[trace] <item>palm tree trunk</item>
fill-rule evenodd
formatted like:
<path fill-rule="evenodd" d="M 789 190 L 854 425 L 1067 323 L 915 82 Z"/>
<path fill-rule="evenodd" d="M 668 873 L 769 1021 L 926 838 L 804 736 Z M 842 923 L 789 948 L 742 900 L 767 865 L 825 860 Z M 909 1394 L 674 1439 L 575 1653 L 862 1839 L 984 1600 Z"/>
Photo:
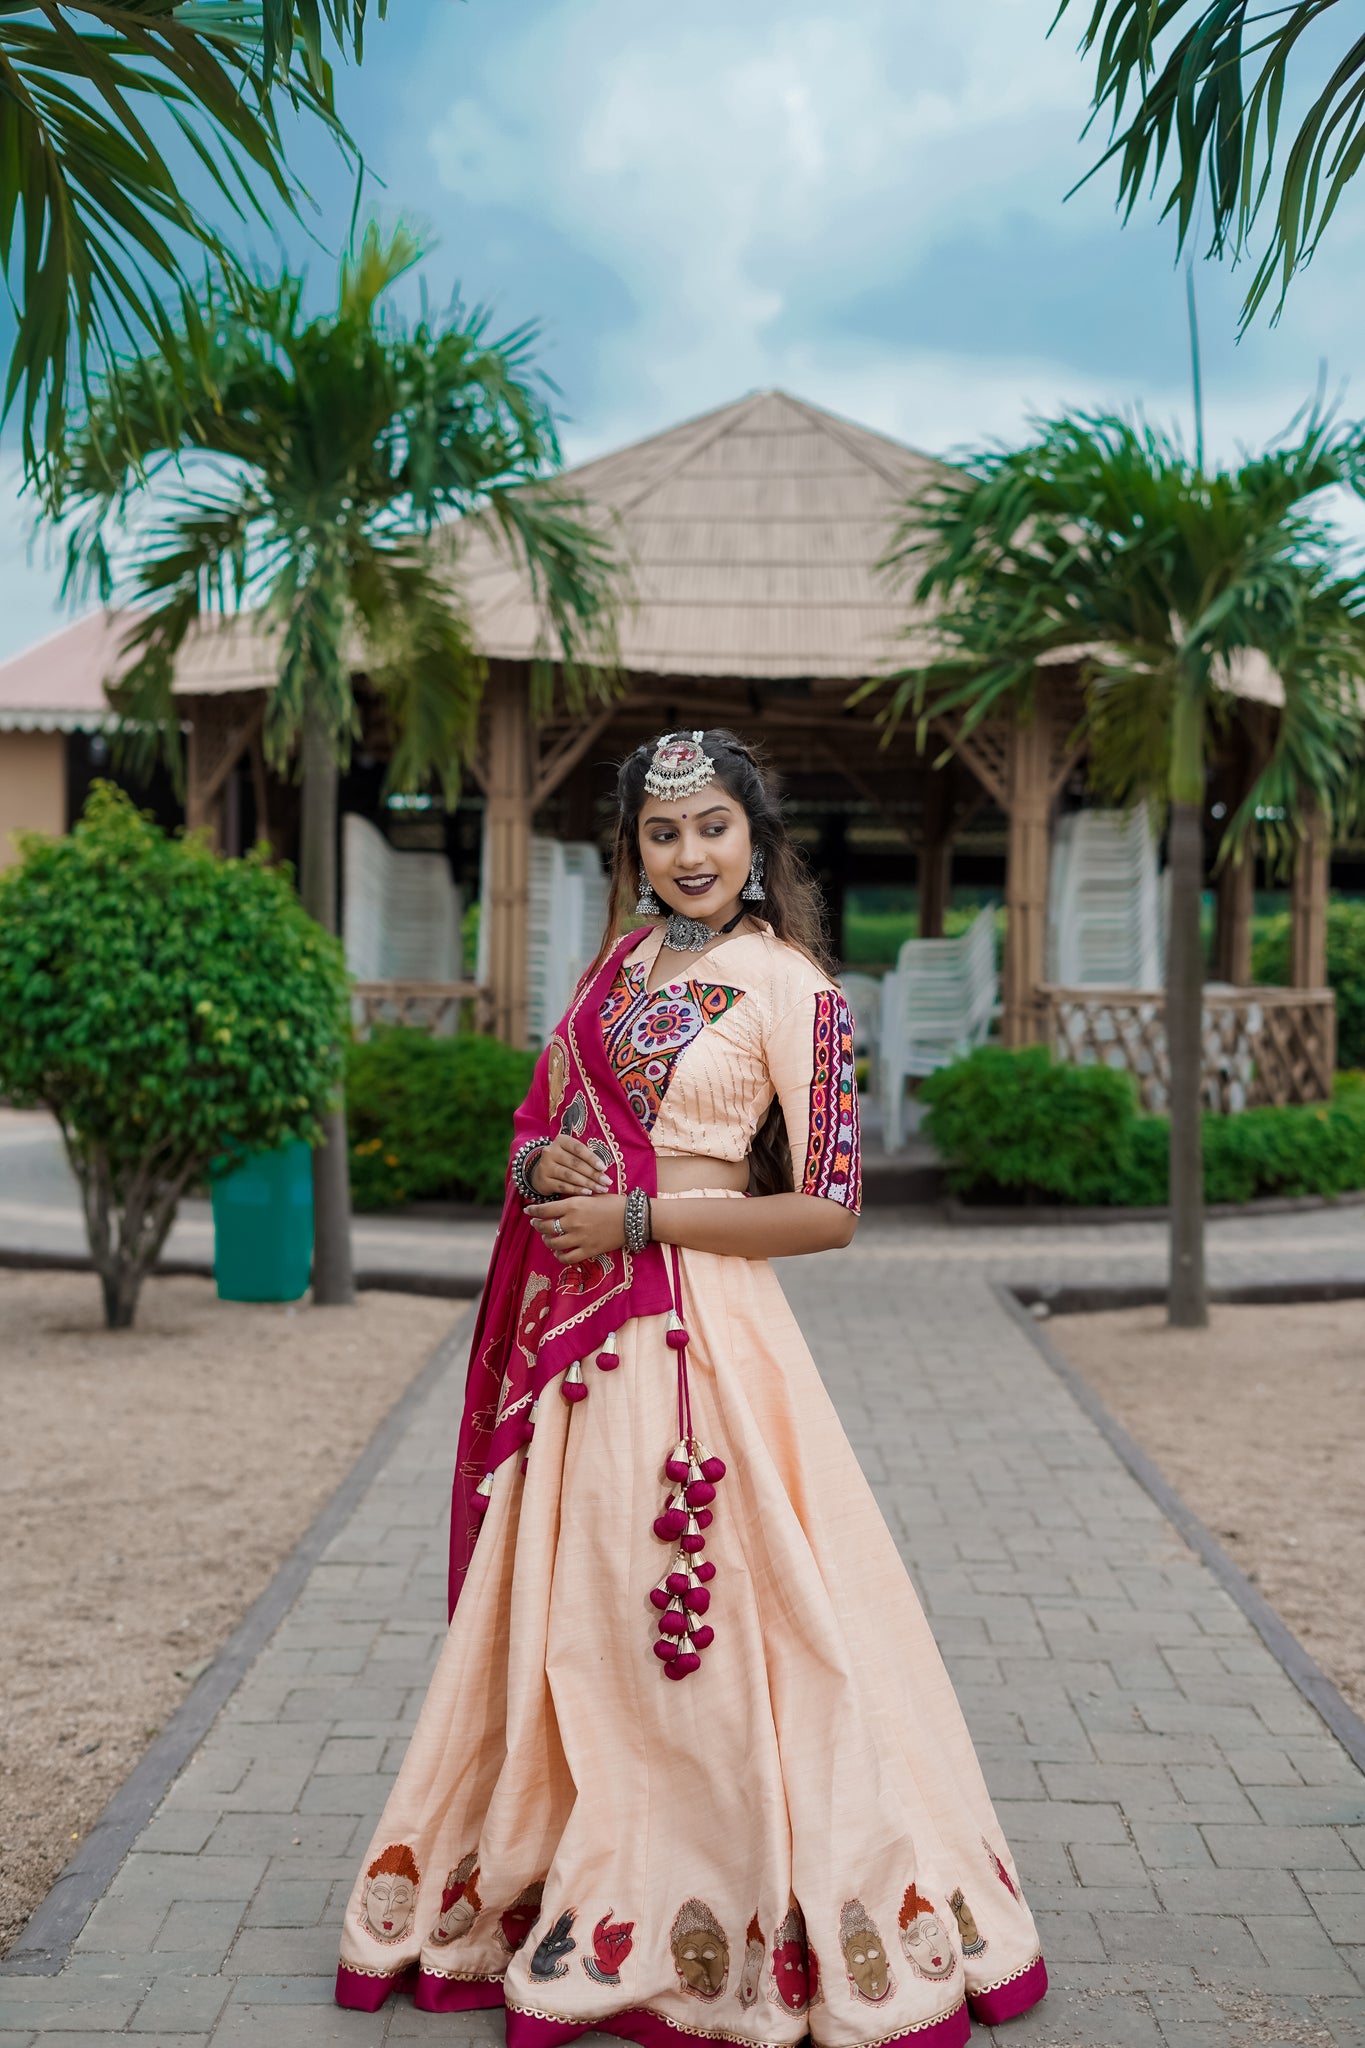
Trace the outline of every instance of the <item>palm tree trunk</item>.
<path fill-rule="evenodd" d="M 1203 812 L 1202 703 L 1197 699 L 1176 704 L 1169 841 L 1170 915 L 1166 977 L 1166 1020 L 1170 1073 L 1170 1229 L 1168 1321 L 1178 1327 L 1206 1327 L 1208 1314 L 1205 1272 L 1202 1143 L 1202 1005 L 1203 967 L 1200 922 L 1203 874 Z"/>
<path fill-rule="evenodd" d="M 333 748 L 319 719 L 306 714 L 302 734 L 302 773 L 300 896 L 305 909 L 330 933 L 338 931 L 336 858 L 339 775 Z M 313 1152 L 314 1231 L 313 1300 L 318 1306 L 345 1306 L 353 1302 L 355 1293 L 350 1228 L 349 1156 L 344 1103 L 340 1103 L 322 1118 L 323 1141 Z"/>

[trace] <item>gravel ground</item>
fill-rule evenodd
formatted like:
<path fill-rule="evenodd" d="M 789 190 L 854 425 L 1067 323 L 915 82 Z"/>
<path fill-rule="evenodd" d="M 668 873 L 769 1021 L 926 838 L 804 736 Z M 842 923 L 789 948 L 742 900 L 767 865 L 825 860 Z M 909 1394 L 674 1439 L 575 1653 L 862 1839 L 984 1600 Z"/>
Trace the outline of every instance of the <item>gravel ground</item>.
<path fill-rule="evenodd" d="M 363 1295 L 351 1311 L 219 1303 L 208 1281 L 169 1278 L 146 1283 L 135 1330 L 111 1335 L 103 1326 L 96 1283 L 88 1275 L 0 1272 L 0 1498 L 6 1542 L 3 1641 L 0 1657 L 0 1952 L 9 1944 L 93 1820 L 347 1471 L 377 1425 L 463 1310 L 447 1302 L 388 1294 Z"/>
<path fill-rule="evenodd" d="M 1365 1360 L 1365 1300 L 1294 1305 L 1213 1307 L 1208 1331 L 1171 1331 L 1160 1308 L 1057 1317 L 1047 1325 L 1053 1342 L 1092 1385 L 1360 1713 L 1365 1711 Z"/>

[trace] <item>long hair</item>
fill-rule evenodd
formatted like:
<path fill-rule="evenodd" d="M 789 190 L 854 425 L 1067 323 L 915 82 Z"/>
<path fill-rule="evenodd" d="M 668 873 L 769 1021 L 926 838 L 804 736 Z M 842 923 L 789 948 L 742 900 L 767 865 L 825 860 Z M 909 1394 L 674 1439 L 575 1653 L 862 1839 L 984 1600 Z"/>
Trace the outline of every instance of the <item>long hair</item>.
<path fill-rule="evenodd" d="M 716 768 L 714 778 L 745 810 L 754 852 L 762 855 L 764 899 L 753 907 L 778 938 L 802 951 L 822 972 L 830 972 L 823 899 L 802 855 L 785 828 L 776 781 L 760 755 L 727 729 L 717 728 L 704 731 L 700 742 Z M 617 783 L 618 821 L 612 860 L 607 921 L 599 961 L 605 956 L 634 903 L 642 870 L 638 823 L 645 796 L 644 780 L 658 741 L 645 741 L 620 766 Z M 792 1164 L 779 1104 L 774 1100 L 751 1148 L 751 1186 L 757 1194 L 794 1191 Z"/>

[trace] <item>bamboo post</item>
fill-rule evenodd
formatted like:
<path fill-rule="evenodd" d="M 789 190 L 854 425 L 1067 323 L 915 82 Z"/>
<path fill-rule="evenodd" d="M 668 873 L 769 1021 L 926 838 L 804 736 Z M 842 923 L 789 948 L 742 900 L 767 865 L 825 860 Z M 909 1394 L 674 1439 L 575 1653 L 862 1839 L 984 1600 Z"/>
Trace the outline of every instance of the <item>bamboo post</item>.
<path fill-rule="evenodd" d="M 1038 991 L 1043 981 L 1049 848 L 1051 708 L 1047 684 L 1040 677 L 1032 717 L 1016 716 L 1010 729 L 1009 820 L 1006 887 L 1007 924 L 1004 956 L 1002 1036 L 1005 1045 L 1018 1046 L 1035 1042 L 1039 1036 Z"/>
<path fill-rule="evenodd" d="M 489 889 L 488 978 L 493 1001 L 492 1033 L 505 1043 L 523 1047 L 527 1042 L 528 1018 L 529 873 L 532 814 L 530 771 L 530 721 L 527 679 L 524 667 L 498 664 L 490 676 L 486 694 L 488 708 L 487 853 L 490 864 Z"/>
<path fill-rule="evenodd" d="M 1230 857 L 1219 871 L 1216 886 L 1214 964 L 1214 979 L 1239 987 L 1249 986 L 1252 976 L 1252 916 L 1254 904 L 1255 857 L 1253 846 L 1247 844 L 1239 857 Z"/>
<path fill-rule="evenodd" d="M 212 846 L 220 849 L 220 807 L 215 793 L 210 792 L 210 769 L 213 751 L 208 727 L 214 715 L 208 700 L 200 700 L 192 709 L 186 746 L 185 826 L 188 832 L 208 827 Z"/>
<path fill-rule="evenodd" d="M 929 768 L 925 789 L 923 834 L 917 852 L 918 892 L 918 935 L 922 938 L 940 938 L 944 936 L 945 916 L 950 897 L 952 852 L 951 834 L 953 765 L 948 762 L 938 769 Z"/>
<path fill-rule="evenodd" d="M 1306 817 L 1295 863 L 1291 887 L 1290 986 L 1305 989 L 1321 989 L 1327 986 L 1326 927 L 1330 853 L 1330 839 L 1324 814 L 1315 809 Z"/>

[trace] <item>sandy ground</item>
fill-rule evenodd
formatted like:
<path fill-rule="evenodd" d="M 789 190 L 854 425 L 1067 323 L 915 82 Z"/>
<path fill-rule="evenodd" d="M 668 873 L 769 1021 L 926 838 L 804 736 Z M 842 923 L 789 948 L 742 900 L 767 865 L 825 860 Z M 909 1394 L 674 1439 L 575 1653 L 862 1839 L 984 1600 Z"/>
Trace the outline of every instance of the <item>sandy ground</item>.
<path fill-rule="evenodd" d="M 1294 1305 L 1213 1307 L 1208 1331 L 1171 1331 L 1160 1308 L 1058 1317 L 1046 1326 L 1054 1343 L 1088 1380 L 1359 1712 L 1365 1709 L 1365 1300 Z"/>
<path fill-rule="evenodd" d="M 110 1336 L 103 1327 L 96 1285 L 87 1275 L 0 1272 L 0 1488 L 5 1544 L 0 1700 L 0 1952 L 12 1939 L 93 1820 L 352 1464 L 378 1423 L 464 1309 L 448 1302 L 389 1294 L 364 1295 L 352 1311 L 218 1303 L 208 1281 L 175 1278 L 146 1283 L 135 1330 Z"/>

